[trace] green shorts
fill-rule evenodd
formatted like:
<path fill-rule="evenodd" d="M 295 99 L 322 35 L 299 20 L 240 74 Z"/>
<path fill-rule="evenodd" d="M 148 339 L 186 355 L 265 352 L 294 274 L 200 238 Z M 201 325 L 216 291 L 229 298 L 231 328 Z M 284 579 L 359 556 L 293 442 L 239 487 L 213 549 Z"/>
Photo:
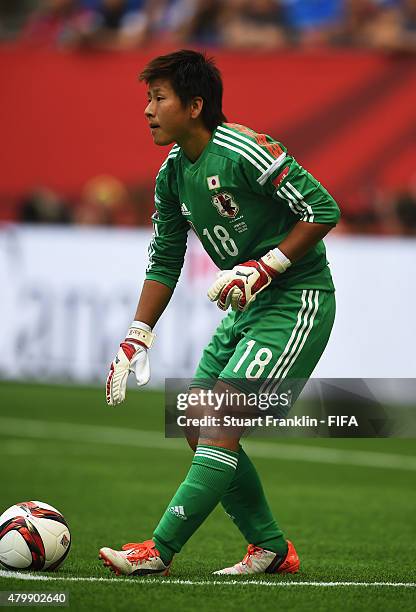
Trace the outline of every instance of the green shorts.
<path fill-rule="evenodd" d="M 332 329 L 335 316 L 335 292 L 315 289 L 287 290 L 276 287 L 270 287 L 263 291 L 245 312 L 231 312 L 223 319 L 203 353 L 190 387 L 212 388 L 217 380 L 224 380 L 243 391 L 252 392 L 254 386 L 258 392 L 267 393 L 274 392 L 280 382 L 286 379 L 302 379 L 306 381 L 310 377 L 326 346 Z"/>

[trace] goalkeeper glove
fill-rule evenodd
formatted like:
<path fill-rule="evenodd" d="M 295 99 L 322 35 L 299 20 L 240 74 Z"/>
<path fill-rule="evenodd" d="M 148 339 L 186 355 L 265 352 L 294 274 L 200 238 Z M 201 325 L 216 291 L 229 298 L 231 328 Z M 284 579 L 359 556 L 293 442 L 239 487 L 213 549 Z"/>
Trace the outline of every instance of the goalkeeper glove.
<path fill-rule="evenodd" d="M 250 303 L 256 299 L 258 293 L 264 290 L 271 282 L 275 278 L 286 270 L 291 264 L 290 260 L 277 248 L 270 251 L 259 260 L 251 260 L 236 266 L 232 269 L 222 271 L 218 274 L 217 279 L 212 285 L 208 291 L 208 296 L 211 301 L 216 301 L 219 308 L 226 311 L 230 304 L 233 310 L 245 311 L 248 307 Z"/>
<path fill-rule="evenodd" d="M 109 405 L 115 405 L 123 402 L 125 398 L 128 374 L 134 371 L 138 387 L 147 384 L 150 378 L 150 368 L 148 354 L 148 350 L 152 345 L 155 337 L 149 325 L 138 321 L 133 321 L 131 326 L 124 341 L 120 344 L 120 348 L 115 358 L 111 364 L 106 385 L 106 400 Z"/>

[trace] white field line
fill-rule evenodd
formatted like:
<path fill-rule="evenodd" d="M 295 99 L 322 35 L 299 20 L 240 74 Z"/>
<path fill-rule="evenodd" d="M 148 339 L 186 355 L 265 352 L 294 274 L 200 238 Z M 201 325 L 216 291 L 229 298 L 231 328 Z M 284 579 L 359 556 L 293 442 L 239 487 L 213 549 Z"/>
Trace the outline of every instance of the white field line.
<path fill-rule="evenodd" d="M 0 570 L 0 578 L 21 580 L 25 581 L 52 581 L 75 582 L 96 582 L 118 584 L 131 584 L 137 586 L 140 581 L 141 584 L 174 585 L 207 586 L 215 585 L 218 586 L 230 585 L 235 586 L 251 586 L 249 585 L 272 587 L 306 586 L 315 587 L 373 587 L 412 588 L 416 587 L 416 583 L 398 582 L 365 582 L 343 581 L 338 582 L 298 581 L 292 581 L 288 582 L 284 581 L 244 580 L 208 580 L 204 581 L 200 580 L 189 580 L 162 578 L 142 578 L 144 579 L 81 577 L 71 577 L 38 575 L 31 573 L 23 573 Z"/>
<path fill-rule="evenodd" d="M 0 434 L 20 438 L 57 440 L 90 444 L 93 443 L 165 450 L 190 451 L 183 439 L 166 439 L 162 433 L 158 432 L 105 426 L 0 417 Z M 322 447 L 314 447 L 298 444 L 290 444 L 279 442 L 273 444 L 246 440 L 243 445 L 252 458 L 299 461 L 389 469 L 416 471 L 416 456 L 411 456 L 376 452 L 348 450 Z"/>

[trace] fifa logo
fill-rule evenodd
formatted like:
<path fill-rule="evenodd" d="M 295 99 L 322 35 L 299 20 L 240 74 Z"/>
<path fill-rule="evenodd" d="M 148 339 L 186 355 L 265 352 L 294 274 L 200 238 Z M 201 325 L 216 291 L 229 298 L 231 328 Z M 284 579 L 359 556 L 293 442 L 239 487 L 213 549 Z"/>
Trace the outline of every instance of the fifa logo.
<path fill-rule="evenodd" d="M 216 207 L 218 211 L 221 216 L 226 217 L 233 219 L 236 217 L 239 211 L 239 207 L 233 198 L 232 195 L 226 192 L 221 192 L 212 196 L 212 204 Z"/>

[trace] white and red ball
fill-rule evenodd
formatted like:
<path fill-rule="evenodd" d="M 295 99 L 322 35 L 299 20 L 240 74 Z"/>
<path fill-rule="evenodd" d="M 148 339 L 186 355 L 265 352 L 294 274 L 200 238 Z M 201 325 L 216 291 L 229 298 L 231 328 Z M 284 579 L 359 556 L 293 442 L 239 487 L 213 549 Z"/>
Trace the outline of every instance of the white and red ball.
<path fill-rule="evenodd" d="M 68 554 L 71 543 L 71 538 L 69 528 L 62 514 L 55 508 L 45 503 L 38 501 L 29 501 L 15 504 L 6 510 L 0 517 L 0 564 L 11 570 L 52 571 L 62 564 Z"/>

